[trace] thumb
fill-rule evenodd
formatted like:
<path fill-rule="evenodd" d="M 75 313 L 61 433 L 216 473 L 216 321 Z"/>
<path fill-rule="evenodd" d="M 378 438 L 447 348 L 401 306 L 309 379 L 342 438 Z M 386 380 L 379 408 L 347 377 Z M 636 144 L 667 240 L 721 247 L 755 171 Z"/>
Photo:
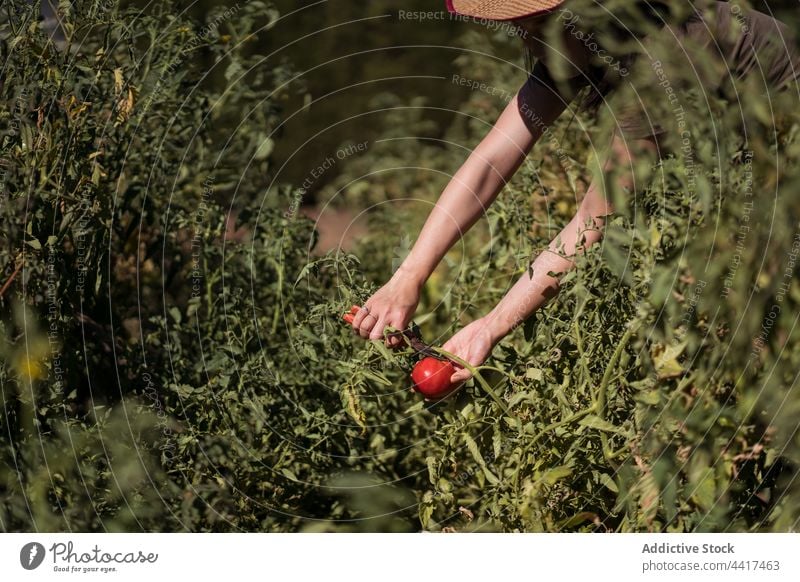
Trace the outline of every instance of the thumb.
<path fill-rule="evenodd" d="M 467 380 L 471 377 L 471 372 L 467 369 L 462 367 L 458 367 L 455 373 L 451 375 L 450 381 L 454 384 L 463 382 Z"/>

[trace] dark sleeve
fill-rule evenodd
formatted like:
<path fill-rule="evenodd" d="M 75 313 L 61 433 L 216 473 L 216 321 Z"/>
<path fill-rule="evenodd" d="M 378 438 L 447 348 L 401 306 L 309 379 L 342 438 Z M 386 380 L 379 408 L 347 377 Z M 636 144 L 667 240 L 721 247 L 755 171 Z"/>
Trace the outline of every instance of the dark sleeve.
<path fill-rule="evenodd" d="M 583 87 L 587 86 L 590 82 L 590 78 L 583 74 L 577 75 L 559 83 L 554 79 L 541 60 L 536 63 L 518 94 L 518 103 L 520 115 L 532 132 L 536 130 L 541 131 L 544 127 L 548 126 L 562 113 Z"/>
<path fill-rule="evenodd" d="M 532 89 L 538 86 L 545 89 L 560 98 L 565 104 L 569 104 L 580 91 L 591 83 L 591 75 L 582 72 L 559 83 L 555 81 L 550 72 L 541 59 L 534 66 L 528 77 L 526 84 Z"/>

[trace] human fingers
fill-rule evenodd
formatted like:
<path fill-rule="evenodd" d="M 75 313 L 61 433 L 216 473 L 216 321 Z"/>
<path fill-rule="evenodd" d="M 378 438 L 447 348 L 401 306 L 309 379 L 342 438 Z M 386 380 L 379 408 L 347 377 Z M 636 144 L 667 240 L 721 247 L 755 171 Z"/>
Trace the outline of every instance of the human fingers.
<path fill-rule="evenodd" d="M 384 344 L 388 347 L 395 348 L 400 346 L 404 343 L 402 339 L 399 335 L 394 334 L 387 337 Z M 398 327 L 392 324 L 388 324 L 396 328 Z"/>
<path fill-rule="evenodd" d="M 368 337 L 371 340 L 375 340 L 382 339 L 384 334 L 386 318 L 383 314 L 379 316 L 376 316 L 376 320 Z"/>
<path fill-rule="evenodd" d="M 386 347 L 395 348 L 404 345 L 405 342 L 402 336 L 402 331 L 404 327 L 401 320 L 396 312 L 389 311 L 384 318 L 383 325 L 381 332 L 381 337 L 388 326 L 397 330 L 386 338 L 385 343 Z"/>
<path fill-rule="evenodd" d="M 369 339 L 371 332 L 378 320 L 378 316 L 370 311 L 368 311 L 361 321 L 358 331 L 359 335 L 364 339 Z"/>
<path fill-rule="evenodd" d="M 362 322 L 365 317 L 369 312 L 369 308 L 363 307 L 365 308 L 359 307 L 358 308 L 354 315 L 352 322 L 353 331 L 358 334 Z"/>
<path fill-rule="evenodd" d="M 456 372 L 451 375 L 450 382 L 454 384 L 463 382 L 469 379 L 472 375 L 468 369 L 454 365 L 456 368 Z"/>
<path fill-rule="evenodd" d="M 456 341 L 457 336 L 453 336 L 442 345 L 442 349 L 447 352 L 452 353 L 459 356 L 460 343 Z"/>

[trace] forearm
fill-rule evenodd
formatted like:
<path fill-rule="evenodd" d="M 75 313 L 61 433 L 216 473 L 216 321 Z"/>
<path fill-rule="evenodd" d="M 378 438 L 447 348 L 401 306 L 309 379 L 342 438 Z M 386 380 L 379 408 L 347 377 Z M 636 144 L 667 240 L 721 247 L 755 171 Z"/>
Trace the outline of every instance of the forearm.
<path fill-rule="evenodd" d="M 582 248 L 587 248 L 601 239 L 606 216 L 612 213 L 612 208 L 597 182 L 591 183 L 577 213 L 550 244 L 547 250 L 540 254 L 531 265 L 533 276 L 526 272 L 492 311 L 485 318 L 496 342 L 502 338 L 559 292 L 561 278 L 574 264 L 573 255 Z M 631 191 L 634 186 L 631 152 L 623 141 L 616 137 L 611 143 L 611 154 L 604 164 L 604 171 L 609 172 L 616 163 L 623 169 L 629 169 L 616 176 L 619 187 Z M 658 149 L 654 140 L 641 140 L 636 144 L 649 154 L 656 154 Z M 548 272 L 559 274 L 555 277 L 549 276 Z"/>
<path fill-rule="evenodd" d="M 602 217 L 591 218 L 579 212 L 550 244 L 547 249 L 538 255 L 531 266 L 533 275 L 526 271 L 485 319 L 497 341 L 506 335 L 558 293 L 560 289 L 560 278 L 574 266 L 574 254 L 582 247 L 587 247 L 601 239 Z M 563 248 L 556 245 L 556 241 L 563 243 Z M 550 271 L 559 276 L 549 276 Z"/>
<path fill-rule="evenodd" d="M 485 212 L 543 134 L 543 129 L 562 112 L 566 105 L 545 94 L 528 94 L 524 85 L 516 96 L 512 99 L 490 131 L 478 145 L 447 185 L 429 216 L 414 246 L 396 275 L 415 282 L 421 286 L 455 242 L 466 233 Z M 542 124 L 531 123 L 521 111 L 521 103 L 525 105 L 525 111 L 535 111 L 537 118 L 544 120 Z"/>
<path fill-rule="evenodd" d="M 505 185 L 507 180 L 517 169 L 524 157 L 511 156 L 505 159 L 483 159 L 480 149 L 476 149 L 451 179 L 431 211 L 413 247 L 398 271 L 403 276 L 417 281 L 422 284 L 457 240 L 463 236 L 483 215 Z"/>

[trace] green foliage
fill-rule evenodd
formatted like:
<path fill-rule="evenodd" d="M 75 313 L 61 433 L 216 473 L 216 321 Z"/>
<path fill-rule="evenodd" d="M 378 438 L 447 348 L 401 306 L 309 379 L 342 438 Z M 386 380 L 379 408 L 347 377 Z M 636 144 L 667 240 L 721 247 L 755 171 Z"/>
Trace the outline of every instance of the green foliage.
<path fill-rule="evenodd" d="M 487 312 L 573 214 L 590 178 L 604 184 L 617 212 L 605 229 L 604 243 L 588 248 L 562 282 L 562 293 L 496 349 L 485 375 L 510 411 L 510 415 L 479 390 L 459 396 L 435 414 L 434 446 L 425 440 L 430 485 L 419 493 L 421 527 L 517 531 L 786 531 L 794 528 L 800 511 L 797 483 L 798 452 L 796 381 L 793 374 L 800 349 L 793 321 L 800 297 L 796 261 L 800 214 L 797 207 L 797 109 L 792 91 L 768 94 L 769 101 L 733 97 L 759 94 L 757 78 L 744 78 L 709 101 L 692 97 L 690 69 L 664 58 L 671 83 L 680 88 L 687 135 L 674 131 L 663 140 L 664 159 L 657 163 L 637 156 L 635 193 L 619 189 L 614 172 L 604 176 L 593 162 L 606 152 L 593 150 L 613 131 L 614 115 L 579 119 L 568 132 L 569 114 L 554 126 L 554 140 L 542 143 L 487 214 L 487 221 L 450 254 L 425 289 L 421 308 L 427 337 L 447 338 L 461 324 Z M 368 275 L 378 284 L 385 276 L 398 232 L 417 229 L 440 186 L 439 167 L 456 168 L 465 156 L 458 144 L 475 145 L 505 104 L 498 96 L 473 91 L 447 134 L 450 148 L 434 150 L 425 139 L 415 148 L 385 146 L 360 160 L 353 174 L 369 176 L 355 184 L 347 173 L 340 178 L 341 197 L 390 195 L 385 174 L 370 175 L 370 166 L 426 167 L 428 172 L 396 173 L 421 200 L 391 213 L 374 213 L 374 235 L 361 247 L 371 256 Z M 458 58 L 461 73 L 512 92 L 515 82 L 475 54 Z M 650 115 L 670 129 L 678 123 L 661 87 L 640 81 L 636 88 Z M 477 53 L 494 54 L 497 49 L 470 32 L 468 45 Z"/>
<path fill-rule="evenodd" d="M 63 6 L 66 45 L 55 47 L 36 24 L 37 9 L 22 1 L 5 3 L 0 54 L 5 66 L 2 88 L 3 234 L 4 304 L 27 305 L 29 316 L 6 323 L 3 375 L 2 455 L 3 479 L 3 529 L 142 529 L 165 530 L 259 527 L 234 520 L 240 500 L 213 465 L 232 451 L 248 455 L 223 409 L 202 410 L 210 398 L 225 406 L 233 388 L 247 377 L 260 392 L 269 391 L 269 368 L 229 364 L 251 348 L 253 327 L 278 328 L 284 274 L 294 276 L 311 230 L 305 222 L 289 223 L 276 208 L 259 208 L 260 178 L 269 171 L 269 133 L 277 124 L 280 100 L 294 95 L 282 83 L 291 72 L 283 66 L 254 67 L 263 58 L 249 50 L 257 29 L 264 35 L 277 15 L 262 2 L 250 2 L 231 13 L 221 6 L 206 15 L 216 28 L 175 16 L 169 3 L 157 3 L 145 13 L 99 2 L 82 1 Z M 254 430 L 264 402 L 247 400 L 237 421 Z M 205 82 L 202 57 L 231 82 L 229 88 Z M 291 253 L 278 255 L 274 231 L 282 228 Z M 252 268 L 260 270 L 260 282 L 243 308 Z M 256 224 L 249 247 L 234 223 Z M 247 475 L 238 478 L 257 489 L 267 482 Z M 139 430 L 136 425 L 151 423 L 157 417 L 157 430 Z M 142 456 L 122 448 L 126 442 L 142 449 Z M 267 311 L 251 321 L 254 304 Z M 227 205 L 237 196 L 241 201 L 230 214 Z M 103 446 L 105 434 L 116 446 Z M 143 485 L 134 469 L 148 478 Z"/>
<path fill-rule="evenodd" d="M 556 297 L 499 345 L 479 378 L 441 404 L 422 403 L 407 387 L 412 355 L 353 337 L 339 316 L 382 284 L 443 186 L 506 105 L 500 95 L 470 91 L 440 142 L 419 101 L 380 94 L 373 106 L 387 108 L 386 138 L 353 160 L 322 194 L 334 204 L 370 206 L 371 230 L 353 254 L 311 255 L 316 238 L 312 223 L 297 212 L 298 188 L 270 183 L 273 142 L 283 100 L 304 98 L 290 65 L 262 60 L 253 47 L 278 16 L 267 4 L 251 0 L 232 15 L 220 7 L 206 16 L 219 30 L 175 15 L 167 1 L 143 12 L 86 0 L 65 5 L 66 47 L 59 49 L 34 25 L 35 8 L 16 0 L 3 5 L 0 54 L 5 66 L 0 93 L 0 153 L 3 175 L 2 316 L 0 448 L 0 528 L 6 531 L 443 531 L 788 531 L 800 517 L 798 407 L 795 385 L 800 352 L 794 321 L 800 302 L 797 276 L 799 119 L 790 93 L 770 95 L 771 116 L 762 99 L 735 100 L 724 90 L 707 101 L 682 91 L 690 149 L 673 133 L 664 144 L 668 153 L 660 162 L 639 161 L 635 192 L 624 191 L 595 168 L 614 116 L 561 118 L 477 227 L 451 252 L 425 287 L 417 318 L 428 341 L 439 344 L 457 328 L 490 309 L 571 217 L 591 178 L 604 181 L 616 211 L 602 242 L 581 252 Z M 519 68 L 487 56 L 519 48 L 503 33 L 472 29 L 459 41 L 472 49 L 455 59 L 454 70 L 514 94 L 524 76 Z M 640 88 L 654 118 L 675 124 L 659 85 Z M 686 68 L 664 59 L 675 88 L 688 81 Z M 736 85 L 740 94 L 760 94 L 753 80 Z"/>

